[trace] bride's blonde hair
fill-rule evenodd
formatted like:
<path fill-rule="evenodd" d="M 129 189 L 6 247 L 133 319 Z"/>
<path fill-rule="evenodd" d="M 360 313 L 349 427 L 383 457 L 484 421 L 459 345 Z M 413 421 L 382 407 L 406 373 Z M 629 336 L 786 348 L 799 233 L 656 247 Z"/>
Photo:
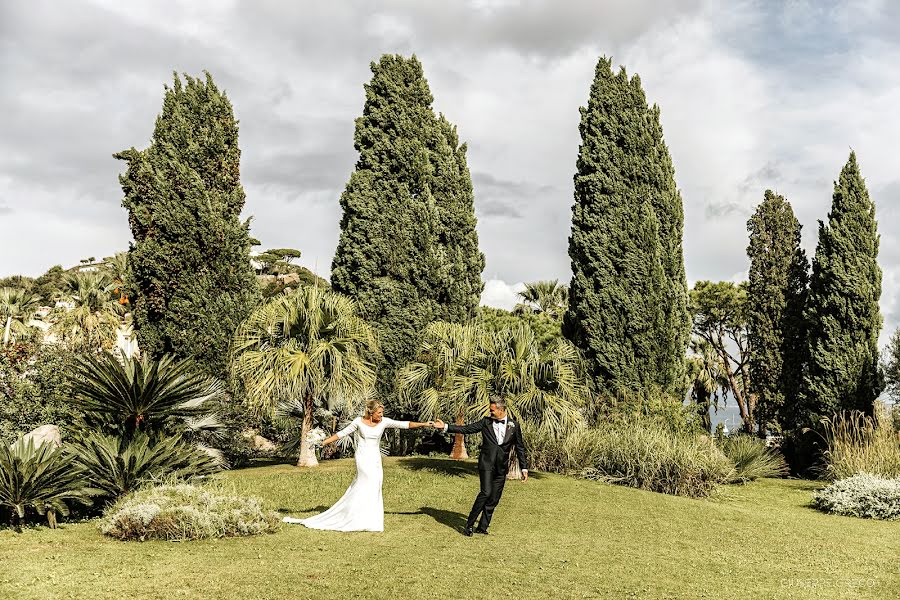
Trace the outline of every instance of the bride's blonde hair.
<path fill-rule="evenodd" d="M 364 418 L 368 419 L 377 411 L 379 407 L 384 408 L 383 403 L 377 400 L 370 400 L 366 402 L 365 409 Z"/>

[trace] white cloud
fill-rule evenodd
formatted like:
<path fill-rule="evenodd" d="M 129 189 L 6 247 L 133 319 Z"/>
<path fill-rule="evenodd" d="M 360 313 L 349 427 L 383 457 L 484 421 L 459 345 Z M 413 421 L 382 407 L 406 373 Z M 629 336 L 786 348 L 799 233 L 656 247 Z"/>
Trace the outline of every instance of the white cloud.
<path fill-rule="evenodd" d="M 900 199 L 894 145 L 900 134 L 899 9 L 888 0 L 868 0 L 863 4 L 697 0 L 689 2 L 504 0 L 500 2 L 427 3 L 404 0 L 328 3 L 257 1 L 183 3 L 51 2 L 35 0 L 5 7 L 0 32 L 14 51 L 0 55 L 3 79 L 14 82 L 0 96 L 0 276 L 13 273 L 39 274 L 50 266 L 125 248 L 129 235 L 116 176 L 123 167 L 109 156 L 118 149 L 146 146 L 171 72 L 210 70 L 230 96 L 241 124 L 242 172 L 254 234 L 265 246 L 301 248 L 304 264 L 327 276 L 338 235 L 338 198 L 354 164 L 353 123 L 362 110 L 369 63 L 384 52 L 416 53 L 423 63 L 438 108 L 458 127 L 475 180 L 480 242 L 487 261 L 484 303 L 512 308 L 519 281 L 569 278 L 567 247 L 580 106 L 585 104 L 597 57 L 606 54 L 640 76 L 650 102 L 657 102 L 685 205 L 685 257 L 689 280 L 726 280 L 746 271 L 746 220 L 768 186 L 786 195 L 804 226 L 804 244 L 811 258 L 816 243 L 816 220 L 827 217 L 833 182 L 852 147 L 856 150 L 880 217 L 886 336 L 900 321 L 895 282 L 900 281 L 900 231 L 894 206 Z"/>
<path fill-rule="evenodd" d="M 518 283 L 510 284 L 498 279 L 490 279 L 485 282 L 485 286 L 481 298 L 480 305 L 511 310 L 519 303 L 518 293 L 525 289 L 524 283 Z"/>

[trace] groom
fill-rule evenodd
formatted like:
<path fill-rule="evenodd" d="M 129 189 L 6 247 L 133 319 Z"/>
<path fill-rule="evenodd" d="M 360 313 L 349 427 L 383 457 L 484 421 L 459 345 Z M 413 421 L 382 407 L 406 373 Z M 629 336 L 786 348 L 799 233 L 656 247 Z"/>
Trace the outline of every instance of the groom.
<path fill-rule="evenodd" d="M 493 513 L 502 495 L 508 469 L 509 455 L 514 445 L 524 482 L 528 480 L 528 474 L 524 443 L 519 425 L 507 413 L 505 399 L 496 396 L 491 398 L 489 408 L 490 416 L 476 422 L 464 425 L 446 424 L 439 420 L 434 422 L 434 427 L 448 433 L 467 435 L 480 432 L 483 438 L 478 464 L 480 480 L 480 491 L 474 503 L 463 532 L 467 536 L 472 536 L 476 520 L 481 515 L 479 523 L 475 533 L 487 534 Z"/>

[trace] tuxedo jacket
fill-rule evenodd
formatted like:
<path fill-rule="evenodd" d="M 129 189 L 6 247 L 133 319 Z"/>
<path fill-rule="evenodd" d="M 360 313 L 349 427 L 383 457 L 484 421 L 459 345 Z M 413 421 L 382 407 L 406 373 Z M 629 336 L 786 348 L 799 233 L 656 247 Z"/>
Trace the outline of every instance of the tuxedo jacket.
<path fill-rule="evenodd" d="M 507 415 L 506 433 L 503 440 L 496 440 L 492 417 L 486 417 L 478 421 L 463 425 L 448 424 L 447 433 L 473 434 L 481 432 L 483 440 L 478 463 L 479 470 L 493 472 L 505 475 L 508 471 L 509 456 L 512 449 L 515 448 L 520 469 L 528 469 L 523 439 L 520 426 L 511 416 Z"/>

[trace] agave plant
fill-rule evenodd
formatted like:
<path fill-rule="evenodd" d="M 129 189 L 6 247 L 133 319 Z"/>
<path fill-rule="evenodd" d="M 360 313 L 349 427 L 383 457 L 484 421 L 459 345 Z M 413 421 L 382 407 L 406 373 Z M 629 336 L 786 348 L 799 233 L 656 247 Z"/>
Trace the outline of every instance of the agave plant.
<path fill-rule="evenodd" d="M 22 437 L 9 447 L 0 443 L 0 505 L 12 508 L 15 527 L 19 532 L 27 509 L 31 508 L 40 514 L 46 514 L 51 528 L 56 527 L 56 514 L 69 515 L 67 501 L 74 501 L 87 505 L 91 504 L 91 496 L 97 492 L 89 487 L 83 471 L 73 465 L 73 457 L 52 444 L 35 445 L 33 440 Z"/>
<path fill-rule="evenodd" d="M 74 404 L 84 411 L 89 427 L 120 434 L 126 442 L 139 432 L 150 435 L 220 429 L 221 425 L 208 408 L 224 396 L 223 384 L 198 371 L 190 360 L 177 361 L 171 356 L 164 356 L 156 361 L 145 356 L 138 358 L 118 356 L 106 352 L 78 357 L 71 378 Z"/>
<path fill-rule="evenodd" d="M 178 434 L 160 438 L 151 437 L 142 432 L 137 432 L 128 440 L 119 436 L 96 433 L 89 434 L 72 443 L 70 449 L 76 464 L 86 475 L 92 486 L 103 494 L 115 499 L 137 488 L 147 482 L 168 477 L 187 479 L 213 473 L 221 469 L 221 463 L 216 458 L 197 446 L 187 443 Z"/>

